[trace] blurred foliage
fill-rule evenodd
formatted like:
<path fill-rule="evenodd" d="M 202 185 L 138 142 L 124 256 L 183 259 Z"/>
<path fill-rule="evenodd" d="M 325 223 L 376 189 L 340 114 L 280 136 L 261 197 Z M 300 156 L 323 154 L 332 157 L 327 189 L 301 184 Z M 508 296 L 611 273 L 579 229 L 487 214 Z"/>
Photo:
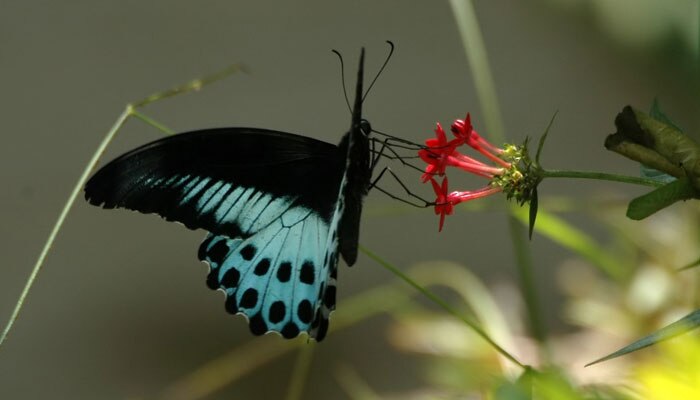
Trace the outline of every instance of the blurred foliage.
<path fill-rule="evenodd" d="M 697 337 L 690 335 L 607 364 L 583 368 L 593 358 L 677 319 L 695 307 L 697 302 L 697 270 L 678 272 L 677 268 L 696 256 L 700 239 L 700 208 L 694 204 L 686 204 L 643 222 L 633 222 L 626 219 L 621 211 L 623 206 L 602 208 L 592 214 L 611 231 L 612 239 L 600 248 L 606 248 L 606 256 L 632 260 L 638 267 L 625 276 L 614 278 L 586 261 L 587 256 L 570 258 L 558 271 L 559 283 L 565 297 L 564 316 L 576 329 L 568 333 L 550 337 L 551 359 L 538 361 L 537 369 L 528 371 L 518 379 L 495 360 L 496 354 L 467 327 L 451 318 L 418 308 L 395 314 L 389 340 L 396 348 L 425 358 L 425 372 L 429 386 L 418 393 L 440 393 L 440 398 L 464 398 L 466 393 L 478 398 L 513 399 L 539 398 L 550 399 L 603 399 L 698 398 L 700 371 L 700 342 Z M 522 332 L 523 321 L 506 320 L 505 326 L 511 331 L 501 333 L 514 347 L 507 347 L 523 359 L 530 360 L 537 359 L 537 343 Z M 479 321 L 488 326 L 491 318 L 502 319 L 516 309 L 522 309 L 516 298 L 496 300 L 493 295 L 502 291 L 493 289 L 479 295 L 498 305 L 496 309 L 479 313 Z M 454 289 L 467 298 L 468 288 L 455 283 Z M 439 274 L 443 266 L 437 263 L 432 270 Z M 462 307 L 470 308 L 467 302 Z"/>
<path fill-rule="evenodd" d="M 690 65 L 698 58 L 698 39 L 697 22 L 700 6 L 696 0 L 675 0 L 671 1 L 651 0 L 547 0 L 545 1 L 560 8 L 582 16 L 594 24 L 602 32 L 621 45 L 648 53 L 655 50 L 665 55 L 687 60 Z"/>

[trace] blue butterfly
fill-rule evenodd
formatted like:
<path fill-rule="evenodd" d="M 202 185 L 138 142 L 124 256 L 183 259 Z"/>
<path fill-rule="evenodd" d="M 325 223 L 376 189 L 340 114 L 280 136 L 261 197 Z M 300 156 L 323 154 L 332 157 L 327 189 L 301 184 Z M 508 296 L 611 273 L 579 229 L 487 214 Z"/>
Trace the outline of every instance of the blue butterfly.
<path fill-rule="evenodd" d="M 211 266 L 206 283 L 212 289 L 222 289 L 226 294 L 225 308 L 229 313 L 246 315 L 252 333 L 259 336 L 269 331 L 279 332 L 284 338 L 293 338 L 304 332 L 319 342 L 327 334 L 330 312 L 335 309 L 337 267 L 339 254 L 350 267 L 356 262 L 362 201 L 369 189 L 373 162 L 370 158 L 370 124 L 362 118 L 364 48 L 360 58 L 350 130 L 337 145 L 294 134 L 255 128 L 226 128 L 199 130 L 166 137 L 135 149 L 113 160 L 98 171 L 85 186 L 85 198 L 92 204 L 108 209 L 120 207 L 146 213 L 156 213 L 170 221 L 178 221 L 191 229 L 204 229 L 210 232 L 199 248 L 199 258 Z"/>

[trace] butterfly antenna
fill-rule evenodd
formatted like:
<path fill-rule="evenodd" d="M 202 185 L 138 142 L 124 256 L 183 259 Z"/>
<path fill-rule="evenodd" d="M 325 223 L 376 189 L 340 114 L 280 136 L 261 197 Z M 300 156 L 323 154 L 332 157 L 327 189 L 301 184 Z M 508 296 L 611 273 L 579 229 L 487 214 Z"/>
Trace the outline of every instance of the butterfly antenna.
<path fill-rule="evenodd" d="M 386 58 L 382 66 L 373 79 L 362 98 L 362 102 L 365 99 L 375 83 L 387 65 L 392 56 L 393 52 L 394 52 L 395 46 L 390 40 L 385 41 L 389 44 L 390 48 L 389 53 Z"/>
<path fill-rule="evenodd" d="M 351 114 L 352 114 L 352 108 L 349 101 L 345 82 L 344 73 L 344 62 L 342 56 L 337 50 L 333 49 L 331 51 L 337 55 L 340 62 L 341 72 L 341 79 L 343 92 L 347 107 Z"/>

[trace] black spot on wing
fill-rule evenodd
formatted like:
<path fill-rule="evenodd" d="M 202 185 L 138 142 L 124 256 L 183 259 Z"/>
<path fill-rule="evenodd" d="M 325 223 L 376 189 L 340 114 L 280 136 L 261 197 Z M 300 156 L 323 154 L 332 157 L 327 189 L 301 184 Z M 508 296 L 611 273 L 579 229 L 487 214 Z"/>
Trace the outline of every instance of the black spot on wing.
<path fill-rule="evenodd" d="M 248 244 L 241 251 L 241 256 L 242 256 L 244 260 L 248 261 L 252 260 L 255 255 L 257 251 L 257 250 L 254 245 Z"/>
<path fill-rule="evenodd" d="M 267 332 L 268 328 L 263 317 L 260 313 L 258 313 L 250 317 L 249 322 L 249 329 L 253 335 L 259 336 Z"/>
<path fill-rule="evenodd" d="M 225 308 L 228 313 L 235 314 L 239 311 L 237 304 L 235 295 L 228 295 L 226 298 L 225 304 Z"/>
<path fill-rule="evenodd" d="M 206 281 L 207 287 L 213 290 L 220 288 L 222 284 L 219 279 L 219 271 L 221 266 L 229 252 L 229 247 L 227 243 L 227 238 L 209 234 L 206 238 L 200 245 L 198 252 L 198 256 L 201 261 L 206 261 L 209 265 L 210 269 L 207 275 Z"/>
<path fill-rule="evenodd" d="M 280 282 L 284 283 L 289 281 L 291 277 L 292 265 L 290 262 L 282 262 L 279 266 L 279 267 L 277 271 L 277 278 Z"/>
<path fill-rule="evenodd" d="M 310 285 L 314 283 L 315 275 L 315 271 L 314 266 L 312 262 L 307 260 L 302 265 L 300 272 L 299 278 L 300 282 Z"/>
<path fill-rule="evenodd" d="M 208 274 L 207 273 L 206 283 L 207 287 L 213 290 L 220 288 L 220 286 L 218 278 L 218 269 L 211 268 Z"/>
<path fill-rule="evenodd" d="M 284 326 L 280 333 L 281 333 L 283 337 L 287 339 L 291 339 L 296 337 L 298 336 L 300 332 L 299 328 L 295 323 L 290 321 Z"/>
<path fill-rule="evenodd" d="M 263 259 L 259 261 L 255 267 L 254 271 L 255 275 L 262 276 L 266 275 L 269 270 L 271 263 L 269 258 L 263 258 Z"/>
<path fill-rule="evenodd" d="M 242 308 L 251 309 L 255 307 L 258 302 L 259 295 L 257 290 L 253 288 L 248 288 L 243 294 L 239 306 Z"/>
<path fill-rule="evenodd" d="M 276 301 L 270 306 L 269 313 L 269 320 L 274 324 L 281 322 L 285 318 L 286 312 L 286 307 L 283 301 Z"/>
<path fill-rule="evenodd" d="M 323 303 L 327 308 L 331 309 L 331 310 L 335 308 L 336 296 L 336 287 L 333 285 L 329 285 L 326 290 L 323 297 Z"/>
<path fill-rule="evenodd" d="M 240 277 L 240 272 L 234 267 L 230 267 L 224 274 L 221 280 L 221 285 L 225 288 L 234 288 L 238 286 Z"/>
<path fill-rule="evenodd" d="M 219 267 L 228 254 L 230 249 L 229 249 L 228 245 L 225 240 L 220 240 L 212 246 L 207 252 L 207 254 L 209 261 L 214 263 Z M 204 245 L 205 243 L 200 244 L 200 250 Z"/>
<path fill-rule="evenodd" d="M 313 313 L 312 306 L 310 301 L 305 299 L 300 302 L 298 306 L 297 314 L 300 321 L 306 324 L 310 323 L 313 317 Z"/>

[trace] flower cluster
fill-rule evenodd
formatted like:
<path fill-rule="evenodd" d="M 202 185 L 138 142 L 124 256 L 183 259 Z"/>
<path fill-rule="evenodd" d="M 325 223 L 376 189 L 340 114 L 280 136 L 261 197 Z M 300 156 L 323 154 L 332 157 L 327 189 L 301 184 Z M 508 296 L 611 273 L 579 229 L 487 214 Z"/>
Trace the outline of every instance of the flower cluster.
<path fill-rule="evenodd" d="M 506 192 L 509 198 L 514 196 L 523 203 L 523 187 L 524 175 L 520 172 L 526 151 L 524 146 L 507 145 L 502 148 L 494 146 L 478 134 L 473 128 L 469 113 L 464 120 L 455 120 L 451 127 L 451 131 L 455 138 L 449 141 L 442 127 L 438 122 L 435 132 L 436 137 L 425 140 L 425 147 L 418 151 L 418 155 L 427 165 L 421 179 L 424 183 L 430 181 L 436 194 L 435 207 L 435 213 L 440 216 L 439 231 L 443 227 L 445 216 L 453 213 L 454 206 L 463 202 L 487 196 L 502 191 Z M 488 183 L 477 190 L 448 192 L 448 179 L 445 172 L 448 167 L 453 167 L 487 179 Z M 466 145 L 480 153 L 494 164 L 490 165 L 461 153 L 457 150 Z M 436 175 L 442 177 L 442 182 L 438 183 L 435 179 Z"/>

